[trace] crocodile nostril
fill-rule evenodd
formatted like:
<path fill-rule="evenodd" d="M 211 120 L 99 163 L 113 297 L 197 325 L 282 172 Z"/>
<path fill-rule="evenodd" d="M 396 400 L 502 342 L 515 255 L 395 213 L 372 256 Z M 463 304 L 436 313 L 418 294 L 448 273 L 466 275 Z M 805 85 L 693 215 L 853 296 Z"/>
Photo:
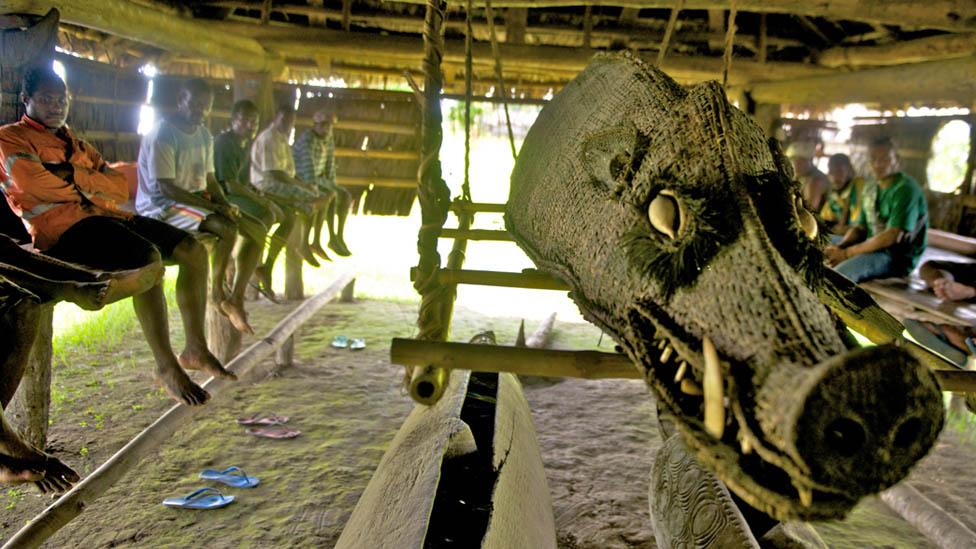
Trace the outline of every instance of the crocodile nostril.
<path fill-rule="evenodd" d="M 894 445 L 899 448 L 907 448 L 914 443 L 922 432 L 925 425 L 923 419 L 916 417 L 912 417 L 902 422 L 895 432 Z"/>
<path fill-rule="evenodd" d="M 865 443 L 866 438 L 864 430 L 859 423 L 851 419 L 844 417 L 833 420 L 826 428 L 825 437 L 827 444 L 843 457 L 852 457 L 861 450 Z"/>

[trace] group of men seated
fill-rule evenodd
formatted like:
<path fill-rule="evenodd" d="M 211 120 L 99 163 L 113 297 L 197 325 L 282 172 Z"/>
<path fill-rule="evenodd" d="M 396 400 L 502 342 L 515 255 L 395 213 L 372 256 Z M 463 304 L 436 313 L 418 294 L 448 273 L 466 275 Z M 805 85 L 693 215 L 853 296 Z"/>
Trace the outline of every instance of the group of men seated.
<path fill-rule="evenodd" d="M 276 258 L 296 227 L 305 227 L 295 251 L 314 266 L 329 258 L 320 241 L 324 223 L 329 227 L 329 246 L 337 255 L 350 255 L 342 236 L 351 195 L 337 185 L 332 131 L 335 115 L 329 108 L 314 114 L 314 127 L 301 136 L 293 150 L 288 143 L 296 118 L 292 106 L 279 106 L 271 124 L 255 138 L 259 111 L 250 100 L 234 104 L 230 127 L 214 140 L 204 125 L 212 107 L 213 92 L 204 80 L 190 80 L 182 86 L 175 112 L 163 118 L 142 140 L 138 160 L 138 187 L 134 213 L 123 206 L 130 200 L 127 177 L 109 167 L 96 148 L 77 138 L 66 123 L 71 99 L 65 82 L 48 66 L 27 71 L 20 94 L 26 113 L 20 121 L 0 127 L 0 186 L 9 205 L 28 230 L 36 253 L 22 249 L 11 237 L 0 233 L 0 344 L 0 403 L 5 409 L 20 382 L 37 331 L 38 305 L 66 299 L 90 310 L 129 296 L 154 358 L 156 379 L 174 399 L 188 405 L 203 405 L 210 395 L 187 375 L 185 370 L 201 370 L 220 379 L 236 379 L 209 350 L 204 335 L 205 310 L 208 298 L 239 332 L 252 333 L 244 307 L 244 293 L 254 276 L 261 292 L 274 301 L 270 275 Z M 69 467 L 23 441 L 0 414 L 0 481 L 34 482 L 44 491 L 63 491 L 79 478 Z M 170 343 L 166 300 L 162 284 L 164 265 L 179 266 L 175 293 L 185 332 L 185 348 L 177 356 Z M 205 234 L 215 241 L 211 255 L 198 237 Z M 234 279 L 226 286 L 230 260 L 235 259 Z"/>
<path fill-rule="evenodd" d="M 806 202 L 811 209 L 819 212 L 832 231 L 831 244 L 825 250 L 828 262 L 838 271 L 855 282 L 881 278 L 907 276 L 914 270 L 927 246 L 928 213 L 926 199 L 921 187 L 912 177 L 899 170 L 896 147 L 888 137 L 870 142 L 867 153 L 874 180 L 867 180 L 856 176 L 850 158 L 844 154 L 835 154 L 829 158 L 827 175 L 813 165 L 814 147 L 811 143 L 797 143 L 788 150 Z M 919 276 L 938 298 L 948 301 L 965 301 L 976 298 L 976 264 L 941 261 L 928 261 L 919 266 Z M 975 353 L 976 327 L 926 323 L 914 323 L 923 326 L 939 339 L 967 354 Z"/>

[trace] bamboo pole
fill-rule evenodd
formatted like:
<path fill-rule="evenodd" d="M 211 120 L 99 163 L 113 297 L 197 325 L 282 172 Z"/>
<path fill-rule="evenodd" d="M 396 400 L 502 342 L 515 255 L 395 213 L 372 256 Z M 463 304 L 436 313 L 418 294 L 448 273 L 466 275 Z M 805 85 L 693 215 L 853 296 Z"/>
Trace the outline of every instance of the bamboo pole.
<path fill-rule="evenodd" d="M 357 176 L 337 175 L 337 184 L 345 186 L 370 186 L 388 188 L 402 188 L 411 189 L 416 188 L 416 180 L 414 179 L 387 177 Z"/>
<path fill-rule="evenodd" d="M 234 34 L 214 32 L 208 24 L 200 20 L 121 0 L 87 0 L 83 2 L 63 0 L 3 0 L 0 4 L 0 13 L 43 13 L 52 8 L 57 8 L 61 14 L 61 21 L 97 30 L 128 39 L 149 44 L 167 51 L 198 57 L 237 68 L 256 71 L 269 71 L 277 75 L 283 68 L 282 60 L 269 52 L 254 39 Z"/>
<path fill-rule="evenodd" d="M 430 365 L 449 370 L 457 369 L 486 372 L 503 372 L 544 377 L 569 377 L 587 379 L 642 379 L 641 372 L 625 354 L 591 351 L 578 351 L 543 349 L 520 347 L 473 345 L 453 342 L 436 342 L 394 338 L 391 348 L 391 362 L 400 365 Z M 976 371 L 954 370 L 933 370 L 944 392 L 976 393 Z"/>
<path fill-rule="evenodd" d="M 460 229 L 446 228 L 441 230 L 440 238 L 449 238 L 482 241 L 515 241 L 507 231 L 478 229 L 470 229 L 466 230 Z"/>
<path fill-rule="evenodd" d="M 475 213 L 479 212 L 492 213 L 504 213 L 506 205 L 504 204 L 483 203 L 465 202 L 456 202 L 451 204 L 451 211 L 455 213 L 471 212 Z"/>
<path fill-rule="evenodd" d="M 335 150 L 335 157 L 340 158 L 382 159 L 391 160 L 408 160 L 417 161 L 419 156 L 417 151 L 375 149 L 371 150 L 364 150 L 356 148 L 338 147 Z"/>
<path fill-rule="evenodd" d="M 438 274 L 439 283 L 464 284 L 535 289 L 568 291 L 572 288 L 563 282 L 541 271 L 529 270 L 520 273 L 477 270 L 457 270 L 441 269 Z M 415 271 L 411 269 L 411 279 L 415 279 Z"/>
<path fill-rule="evenodd" d="M 976 30 L 976 22 L 962 11 L 972 4 L 965 0 L 929 0 L 925 2 L 878 0 L 812 1 L 807 0 L 688 0 L 683 9 L 692 10 L 729 9 L 734 1 L 741 12 L 793 14 L 844 20 L 873 22 L 897 25 L 903 28 L 926 28 L 950 30 Z M 495 0 L 491 3 L 497 8 L 511 8 L 515 7 L 534 8 L 569 7 L 592 5 L 643 8 L 671 8 L 675 0 Z M 464 5 L 465 0 L 447 0 L 450 5 Z M 422 0 L 392 0 L 405 3 L 422 3 Z M 474 7 L 484 7 L 485 0 L 475 0 Z"/>
<path fill-rule="evenodd" d="M 98 497 L 112 486 L 144 458 L 152 454 L 191 417 L 201 411 L 209 409 L 204 406 L 194 407 L 177 404 L 137 435 L 97 469 L 29 522 L 3 545 L 4 549 L 37 547 L 93 503 Z M 255 342 L 228 364 L 227 369 L 237 374 L 243 380 L 259 379 L 275 367 L 261 362 L 288 340 L 294 332 L 320 309 L 342 291 L 353 279 L 352 274 L 342 274 L 325 290 L 301 304 L 276 326 L 266 337 Z M 214 397 L 232 382 L 212 378 L 202 385 Z"/>
<path fill-rule="evenodd" d="M 825 50 L 818 56 L 817 61 L 820 65 L 833 68 L 842 67 L 887 66 L 966 56 L 976 53 L 976 34 L 965 33 L 933 36 L 911 40 L 898 41 L 883 45 L 871 46 L 838 47 Z"/>

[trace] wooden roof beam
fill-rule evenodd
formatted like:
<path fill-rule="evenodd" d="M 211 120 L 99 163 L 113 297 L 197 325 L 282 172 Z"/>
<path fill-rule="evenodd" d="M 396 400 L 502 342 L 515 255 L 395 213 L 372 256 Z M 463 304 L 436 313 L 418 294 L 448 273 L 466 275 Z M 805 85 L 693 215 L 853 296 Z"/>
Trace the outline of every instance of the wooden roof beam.
<path fill-rule="evenodd" d="M 754 84 L 750 88 L 751 98 L 758 103 L 813 105 L 824 105 L 860 102 L 881 103 L 893 103 L 951 101 L 966 105 L 971 104 L 972 97 L 976 96 L 976 81 L 971 76 L 976 73 L 976 56 L 968 56 L 963 58 L 925 62 L 847 72 L 839 72 L 828 75 Z"/>
<path fill-rule="evenodd" d="M 276 75 L 284 68 L 281 59 L 271 55 L 254 39 L 229 33 L 213 32 L 213 27 L 202 21 L 132 2 L 121 0 L 86 0 L 82 2 L 67 0 L 0 0 L 0 13 L 25 13 L 42 14 L 55 7 L 60 11 L 62 21 L 157 47 L 174 53 L 204 58 L 211 62 L 251 71 L 270 71 Z"/>
<path fill-rule="evenodd" d="M 345 33 L 321 30 L 314 32 L 304 32 L 301 37 L 270 39 L 261 39 L 261 45 L 290 59 L 313 59 L 330 58 L 335 62 L 379 64 L 410 68 L 419 68 L 422 54 L 421 38 L 401 36 L 372 36 L 367 40 L 355 40 Z M 592 59 L 592 52 L 580 48 L 500 44 L 501 54 L 506 69 L 515 72 L 525 72 L 549 75 L 557 73 L 579 73 Z M 797 63 L 773 62 L 762 64 L 750 60 L 736 59 L 729 81 L 739 84 L 777 79 L 791 79 L 832 73 L 832 69 Z M 722 60 L 717 57 L 695 57 L 674 55 L 666 57 L 663 68 L 673 77 L 682 82 L 696 82 L 718 78 L 722 71 Z M 444 64 L 462 64 L 464 59 L 463 40 L 445 40 Z M 475 43 L 473 50 L 475 67 L 492 65 L 493 57 L 487 44 Z"/>
<path fill-rule="evenodd" d="M 818 59 L 820 65 L 833 68 L 846 67 L 885 66 L 967 56 L 976 53 L 976 33 L 941 35 L 874 46 L 837 47 L 823 51 Z"/>
<path fill-rule="evenodd" d="M 781 13 L 890 24 L 910 28 L 927 28 L 951 30 L 976 30 L 976 0 L 930 0 L 923 2 L 880 0 L 736 0 L 738 12 L 771 13 Z M 591 5 L 596 6 L 617 6 L 629 8 L 672 8 L 675 0 L 492 0 L 492 6 L 498 8 L 513 7 L 541 8 Z M 727 0 L 686 0 L 682 9 L 692 10 L 729 9 L 731 1 Z M 467 0 L 447 0 L 449 5 L 465 6 Z M 425 0 L 388 0 L 422 4 Z M 484 7 L 484 0 L 473 0 L 473 6 Z"/>

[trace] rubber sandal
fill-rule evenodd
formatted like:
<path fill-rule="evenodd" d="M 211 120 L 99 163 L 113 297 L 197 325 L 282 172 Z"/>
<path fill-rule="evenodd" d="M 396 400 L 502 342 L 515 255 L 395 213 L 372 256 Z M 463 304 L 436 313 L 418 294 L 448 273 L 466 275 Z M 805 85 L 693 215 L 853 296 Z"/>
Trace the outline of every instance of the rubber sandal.
<path fill-rule="evenodd" d="M 215 509 L 225 507 L 235 500 L 235 495 L 225 496 L 217 489 L 210 487 L 203 487 L 183 497 L 169 498 L 165 499 L 162 503 L 167 507 L 202 510 Z"/>
<path fill-rule="evenodd" d="M 964 367 L 966 363 L 966 354 L 961 351 L 952 345 L 942 336 L 930 330 L 926 324 L 932 324 L 912 319 L 906 319 L 903 324 L 911 338 L 923 347 L 937 354 L 960 368 Z"/>
<path fill-rule="evenodd" d="M 355 338 L 351 340 L 349 347 L 352 350 L 361 350 L 366 348 L 366 342 L 364 338 Z"/>
<path fill-rule="evenodd" d="M 246 430 L 246 434 L 259 437 L 273 439 L 289 439 L 294 438 L 300 435 L 301 431 L 294 429 L 279 427 L 253 427 Z"/>
<path fill-rule="evenodd" d="M 210 469 L 206 469 L 199 474 L 199 479 L 216 481 L 235 488 L 251 488 L 257 486 L 260 482 L 258 478 L 249 476 L 242 470 L 235 466 L 231 466 L 223 471 L 219 471 Z"/>
<path fill-rule="evenodd" d="M 331 347 L 343 349 L 349 347 L 350 341 L 348 337 L 343 335 L 339 335 L 334 337 L 331 343 Z"/>
<path fill-rule="evenodd" d="M 237 419 L 237 423 L 240 425 L 251 426 L 268 426 L 284 424 L 288 422 L 289 418 L 288 416 L 269 415 L 253 414 L 255 415 Z"/>

